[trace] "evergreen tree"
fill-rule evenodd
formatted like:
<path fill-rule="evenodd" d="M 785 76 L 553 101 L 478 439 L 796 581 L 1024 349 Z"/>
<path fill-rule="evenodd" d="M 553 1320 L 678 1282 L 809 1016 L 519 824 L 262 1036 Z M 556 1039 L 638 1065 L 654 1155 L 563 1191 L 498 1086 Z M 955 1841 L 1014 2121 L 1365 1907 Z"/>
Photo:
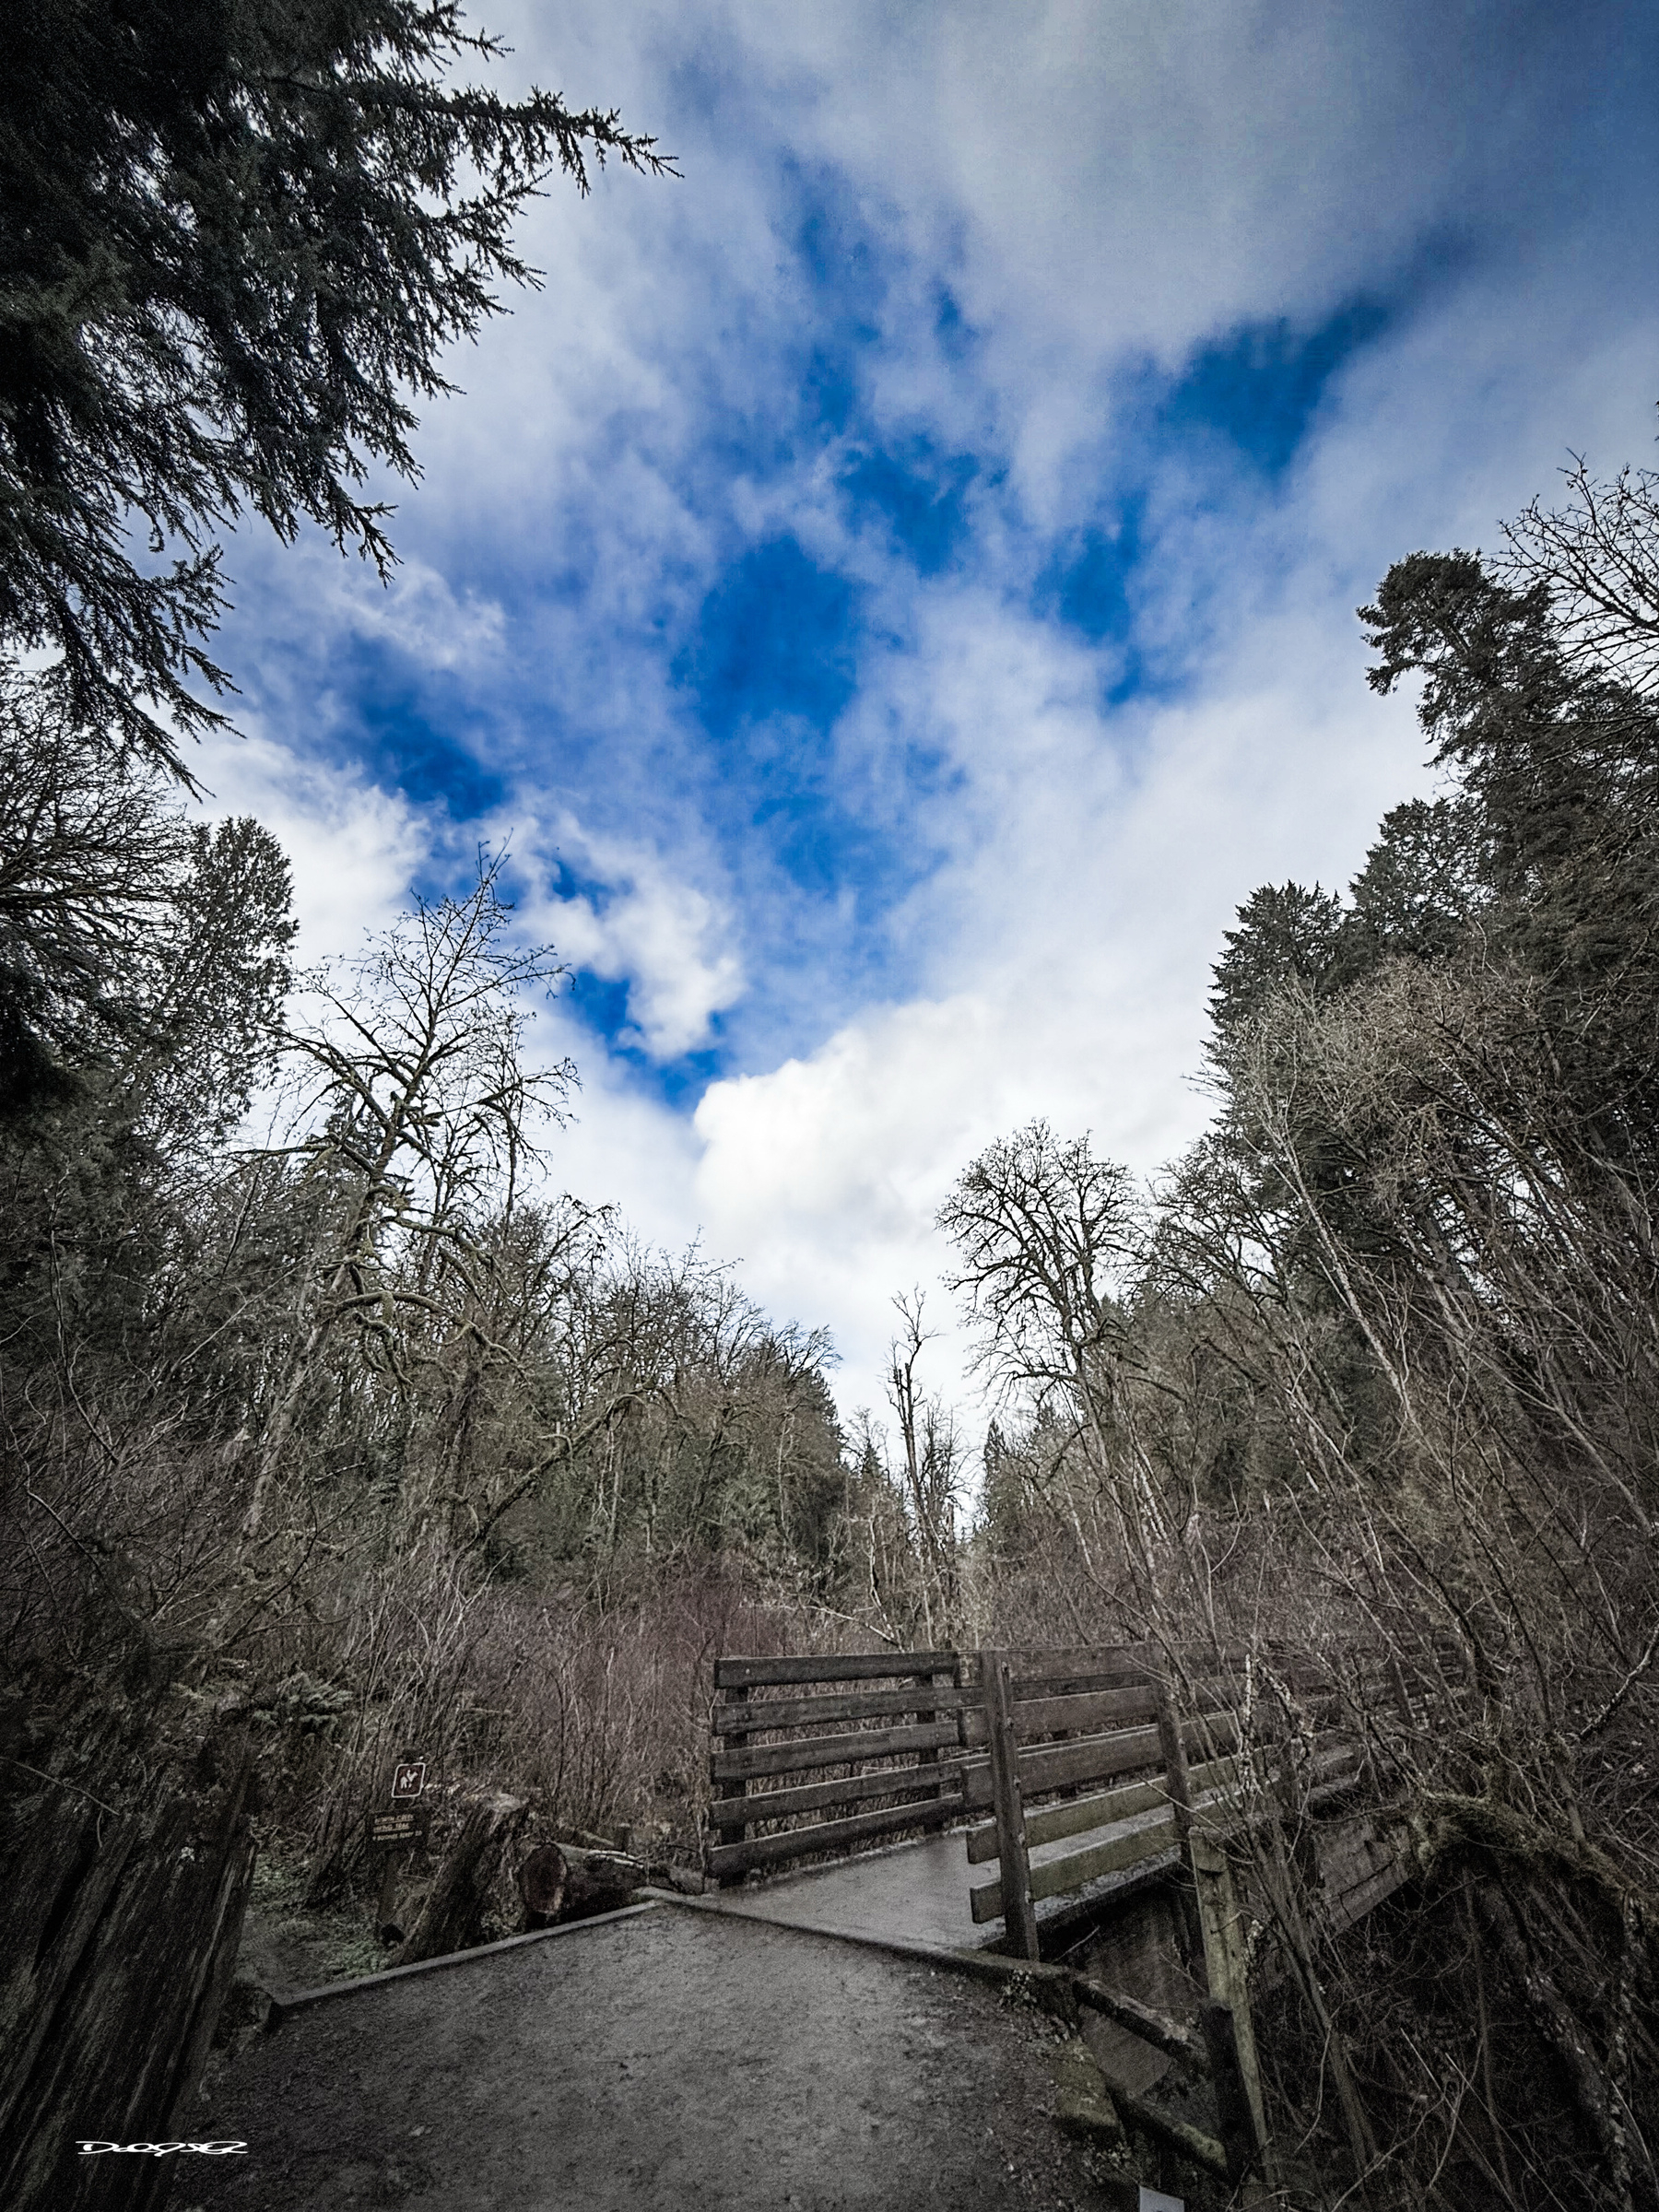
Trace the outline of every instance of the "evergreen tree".
<path fill-rule="evenodd" d="M 28 0 L 6 12 L 6 66 L 0 73 L 0 641 L 62 654 L 76 713 L 179 768 L 174 735 L 150 707 L 187 732 L 218 719 L 191 686 L 228 682 L 205 650 L 226 598 L 215 532 L 250 510 L 290 541 L 307 518 L 385 569 L 385 506 L 364 493 L 372 467 L 414 477 L 412 400 L 452 389 L 439 365 L 444 348 L 499 310 L 494 283 L 536 281 L 512 242 L 513 218 L 552 173 L 587 190 L 589 161 L 665 171 L 653 139 L 624 131 L 615 112 L 571 111 L 555 92 L 511 102 L 451 73 L 503 51 L 467 25 L 456 0 Z"/>

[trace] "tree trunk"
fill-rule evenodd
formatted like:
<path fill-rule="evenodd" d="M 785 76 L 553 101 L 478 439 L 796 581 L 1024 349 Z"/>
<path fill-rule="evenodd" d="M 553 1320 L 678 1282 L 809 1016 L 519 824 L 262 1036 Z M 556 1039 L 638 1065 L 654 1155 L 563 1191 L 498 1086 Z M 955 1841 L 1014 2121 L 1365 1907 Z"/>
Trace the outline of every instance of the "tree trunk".
<path fill-rule="evenodd" d="M 431 1890 L 412 1930 L 396 1954 L 394 1964 L 408 1964 L 463 1949 L 478 1940 L 483 1902 L 508 1845 L 521 1833 L 528 1816 L 527 1801 L 498 1794 L 475 1806 L 439 1869 Z"/>
<path fill-rule="evenodd" d="M 248 1774 L 244 1767 L 228 1786 L 204 1796 L 171 1796 L 146 1821 L 57 1786 L 11 1808 L 4 1839 L 4 1888 L 0 1907 L 0 2200 L 13 2212 L 159 2212 L 178 2158 L 80 2154 L 79 2141 L 163 2141 L 192 2135 L 194 2100 L 235 1959 L 255 1851 L 247 1818 Z"/>

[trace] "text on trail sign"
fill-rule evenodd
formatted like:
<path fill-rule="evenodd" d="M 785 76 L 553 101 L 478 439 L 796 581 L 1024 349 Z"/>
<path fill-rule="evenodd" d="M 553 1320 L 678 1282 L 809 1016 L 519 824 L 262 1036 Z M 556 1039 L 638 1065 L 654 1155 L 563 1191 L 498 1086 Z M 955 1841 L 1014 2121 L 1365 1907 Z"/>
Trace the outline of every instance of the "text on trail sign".
<path fill-rule="evenodd" d="M 394 1769 L 391 1795 L 393 1804 L 411 1803 L 419 1798 L 423 1791 L 426 1775 L 426 1763 L 422 1761 L 413 1761 L 399 1764 Z"/>
<path fill-rule="evenodd" d="M 418 1841 L 424 1845 L 428 1831 L 428 1815 L 425 1807 L 415 1809 L 402 1809 L 387 1814 L 371 1814 L 370 1821 L 370 1841 L 372 1845 L 383 1847 L 406 1845 Z"/>

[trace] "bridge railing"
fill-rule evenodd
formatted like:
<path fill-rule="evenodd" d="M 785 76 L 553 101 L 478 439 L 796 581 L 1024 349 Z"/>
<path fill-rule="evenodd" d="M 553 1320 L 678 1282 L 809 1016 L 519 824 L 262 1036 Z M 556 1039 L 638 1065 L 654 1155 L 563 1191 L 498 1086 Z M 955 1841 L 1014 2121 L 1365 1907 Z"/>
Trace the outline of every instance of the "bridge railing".
<path fill-rule="evenodd" d="M 1238 1736 L 1232 1683 L 1223 1680 L 1189 1685 L 1181 1716 L 1147 1648 L 1122 1646 L 1070 1651 L 980 1653 L 976 1670 L 985 1694 L 989 1754 L 982 1772 L 971 1770 L 964 1793 L 969 1804 L 988 1806 L 993 1818 L 968 1833 L 969 1865 L 999 1864 L 994 1877 L 971 1886 L 969 1901 L 976 1925 L 1003 1919 L 1011 1948 L 1035 1958 L 1038 1907 L 1046 1900 L 1079 1898 L 1137 1867 L 1150 1874 L 1160 1861 L 1172 1865 L 1184 1843 L 1194 1805 L 1206 1808 L 1231 1792 L 1236 1778 Z"/>
<path fill-rule="evenodd" d="M 716 1664 L 704 1871 L 719 1882 L 983 1817 L 966 1836 L 968 1865 L 996 1870 L 969 1887 L 974 1924 L 1004 1923 L 1008 1948 L 1037 1957 L 1037 1921 L 1188 1859 L 1193 1828 L 1236 1826 L 1246 1799 L 1262 1806 L 1293 1765 L 1315 1800 L 1347 1789 L 1359 1770 L 1360 1746 L 1320 1717 L 1327 1691 L 1287 1653 L 1276 1655 L 1280 1680 L 1301 1680 L 1304 1735 L 1278 1749 L 1259 1700 L 1241 1747 L 1241 1716 L 1252 1709 L 1243 1652 L 1211 1651 L 1187 1666 L 1147 1644 L 1038 1651 L 925 1651 L 721 1658 Z"/>
<path fill-rule="evenodd" d="M 1146 1647 L 1123 1646 L 994 1653 L 948 1650 L 720 1658 L 716 1665 L 704 1871 L 720 1882 L 992 1813 L 968 1838 L 971 1865 L 1006 1857 L 1026 1870 L 1012 1888 L 1017 1936 L 1030 1906 L 1171 1846 L 1166 1819 L 1131 1836 L 1102 1840 L 1089 1831 L 1144 1812 L 1170 1814 L 1171 1720 Z M 1181 1741 L 1193 1751 L 1200 1797 L 1223 1786 L 1231 1769 L 1214 1756 L 1217 1735 L 1232 1726 L 1221 1694 L 1183 1724 Z M 1030 1815 L 1026 1841 L 1031 1848 L 1076 1835 L 1077 1851 L 1031 1867 L 1017 1841 L 1016 1805 L 1048 1800 Z M 971 1890 L 975 1922 L 1005 1918 L 1002 1874 Z"/>
<path fill-rule="evenodd" d="M 707 1812 L 706 1874 L 725 1884 L 745 1875 L 961 1819 L 967 1750 L 975 1735 L 983 1742 L 982 1696 L 962 1654 L 951 1650 L 725 1658 L 716 1661 L 710 1769 L 714 1795 Z"/>

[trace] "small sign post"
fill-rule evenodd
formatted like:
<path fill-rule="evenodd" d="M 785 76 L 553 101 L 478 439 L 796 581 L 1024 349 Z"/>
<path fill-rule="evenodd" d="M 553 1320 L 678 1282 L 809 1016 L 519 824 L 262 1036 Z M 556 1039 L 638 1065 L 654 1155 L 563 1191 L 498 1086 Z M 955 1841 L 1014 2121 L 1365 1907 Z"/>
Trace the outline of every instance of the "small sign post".
<path fill-rule="evenodd" d="M 399 1762 L 394 1769 L 390 1812 L 369 1815 L 369 1844 L 382 1854 L 382 1877 L 377 1911 L 377 1927 L 382 1941 L 397 1940 L 394 1920 L 399 1855 L 415 1845 L 426 1846 L 429 1826 L 429 1808 L 419 1802 L 424 1793 L 427 1768 L 424 1759 Z"/>

